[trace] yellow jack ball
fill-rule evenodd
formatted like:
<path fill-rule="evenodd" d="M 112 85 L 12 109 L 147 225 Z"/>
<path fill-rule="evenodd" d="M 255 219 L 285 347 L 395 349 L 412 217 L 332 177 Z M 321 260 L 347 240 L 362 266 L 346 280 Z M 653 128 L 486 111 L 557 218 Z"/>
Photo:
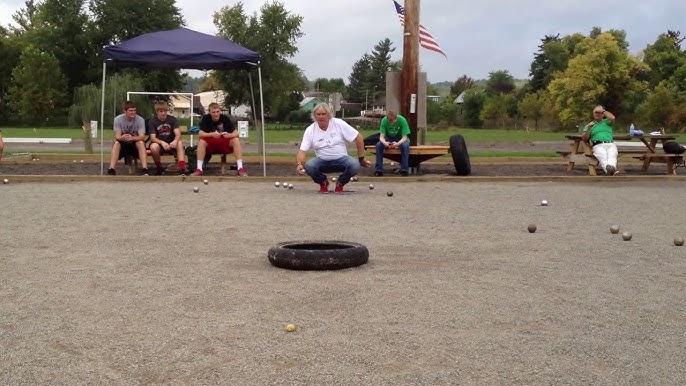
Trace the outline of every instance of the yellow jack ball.
<path fill-rule="evenodd" d="M 291 332 L 295 331 L 296 328 L 294 324 L 288 324 L 285 329 L 286 329 L 287 332 Z"/>

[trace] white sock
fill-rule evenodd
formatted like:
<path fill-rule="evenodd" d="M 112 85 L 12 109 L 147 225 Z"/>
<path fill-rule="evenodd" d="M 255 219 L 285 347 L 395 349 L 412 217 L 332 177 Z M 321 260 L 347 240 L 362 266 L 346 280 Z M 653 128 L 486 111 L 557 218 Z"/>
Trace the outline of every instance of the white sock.
<path fill-rule="evenodd" d="M 202 170 L 203 170 L 203 165 L 204 161 L 198 160 L 197 163 L 197 169 Z"/>
<path fill-rule="evenodd" d="M 239 169 L 243 168 L 243 163 L 242 159 L 238 159 L 236 162 L 237 164 L 237 168 Z"/>

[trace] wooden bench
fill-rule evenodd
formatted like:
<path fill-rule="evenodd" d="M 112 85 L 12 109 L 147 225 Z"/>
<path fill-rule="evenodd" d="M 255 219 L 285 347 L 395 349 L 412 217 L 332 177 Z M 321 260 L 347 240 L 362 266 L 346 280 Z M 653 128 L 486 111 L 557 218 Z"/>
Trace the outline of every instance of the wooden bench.
<path fill-rule="evenodd" d="M 451 152 L 449 146 L 441 145 L 416 145 L 409 147 L 410 154 L 409 157 L 409 167 L 414 171 L 418 171 L 421 163 L 430 159 L 448 154 Z M 396 162 L 400 163 L 401 159 L 401 153 L 399 148 L 392 148 L 388 149 L 384 149 L 383 157 Z M 365 149 L 373 154 L 376 154 L 376 146 L 372 145 L 368 146 L 365 146 Z"/>
<path fill-rule="evenodd" d="M 126 166 L 127 164 L 129 168 L 129 174 L 135 174 L 138 167 L 138 158 L 129 156 L 124 158 Z M 227 154 L 212 154 L 215 155 L 220 155 L 220 172 L 222 176 L 226 173 L 227 163 L 226 158 Z M 173 157 L 176 162 L 176 154 L 171 154 L 166 153 L 161 155 L 163 157 L 168 156 Z M 187 167 L 194 171 L 197 165 L 188 165 Z M 146 155 L 151 157 L 151 151 L 148 149 L 146 149 Z"/>

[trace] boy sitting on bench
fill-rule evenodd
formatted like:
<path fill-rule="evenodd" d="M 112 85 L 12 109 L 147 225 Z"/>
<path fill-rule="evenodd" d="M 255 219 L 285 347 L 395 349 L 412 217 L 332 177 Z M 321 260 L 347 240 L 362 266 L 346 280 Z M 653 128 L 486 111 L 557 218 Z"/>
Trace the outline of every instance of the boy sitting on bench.
<path fill-rule="evenodd" d="M 150 136 L 150 143 L 149 148 L 157 169 L 156 175 L 162 175 L 164 171 L 161 164 L 161 154 L 170 154 L 175 155 L 177 160 L 180 174 L 185 175 L 186 173 L 185 150 L 181 138 L 181 132 L 177 121 L 175 117 L 168 114 L 168 104 L 163 101 L 159 101 L 154 104 L 156 116 L 150 119 L 148 123 L 148 132 Z"/>
<path fill-rule="evenodd" d="M 204 160 L 206 154 L 228 154 L 233 153 L 236 159 L 238 176 L 243 177 L 247 177 L 247 173 L 243 167 L 242 152 L 238 132 L 228 116 L 221 114 L 221 109 L 218 103 L 211 103 L 209 106 L 209 114 L 204 115 L 200 122 L 199 140 L 197 147 L 197 167 L 192 176 L 202 176 Z"/>

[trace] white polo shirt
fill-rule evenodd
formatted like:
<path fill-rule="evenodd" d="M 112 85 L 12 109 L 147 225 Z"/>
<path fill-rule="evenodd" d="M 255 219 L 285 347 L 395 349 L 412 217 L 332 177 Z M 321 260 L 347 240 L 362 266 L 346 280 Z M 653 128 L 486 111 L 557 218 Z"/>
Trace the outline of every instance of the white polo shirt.
<path fill-rule="evenodd" d="M 305 152 L 311 149 L 313 149 L 317 157 L 326 160 L 334 160 L 349 154 L 347 152 L 346 142 L 353 142 L 360 133 L 342 119 L 332 118 L 329 122 L 328 126 L 326 130 L 322 130 L 316 122 L 306 128 L 301 142 L 300 149 Z"/>

